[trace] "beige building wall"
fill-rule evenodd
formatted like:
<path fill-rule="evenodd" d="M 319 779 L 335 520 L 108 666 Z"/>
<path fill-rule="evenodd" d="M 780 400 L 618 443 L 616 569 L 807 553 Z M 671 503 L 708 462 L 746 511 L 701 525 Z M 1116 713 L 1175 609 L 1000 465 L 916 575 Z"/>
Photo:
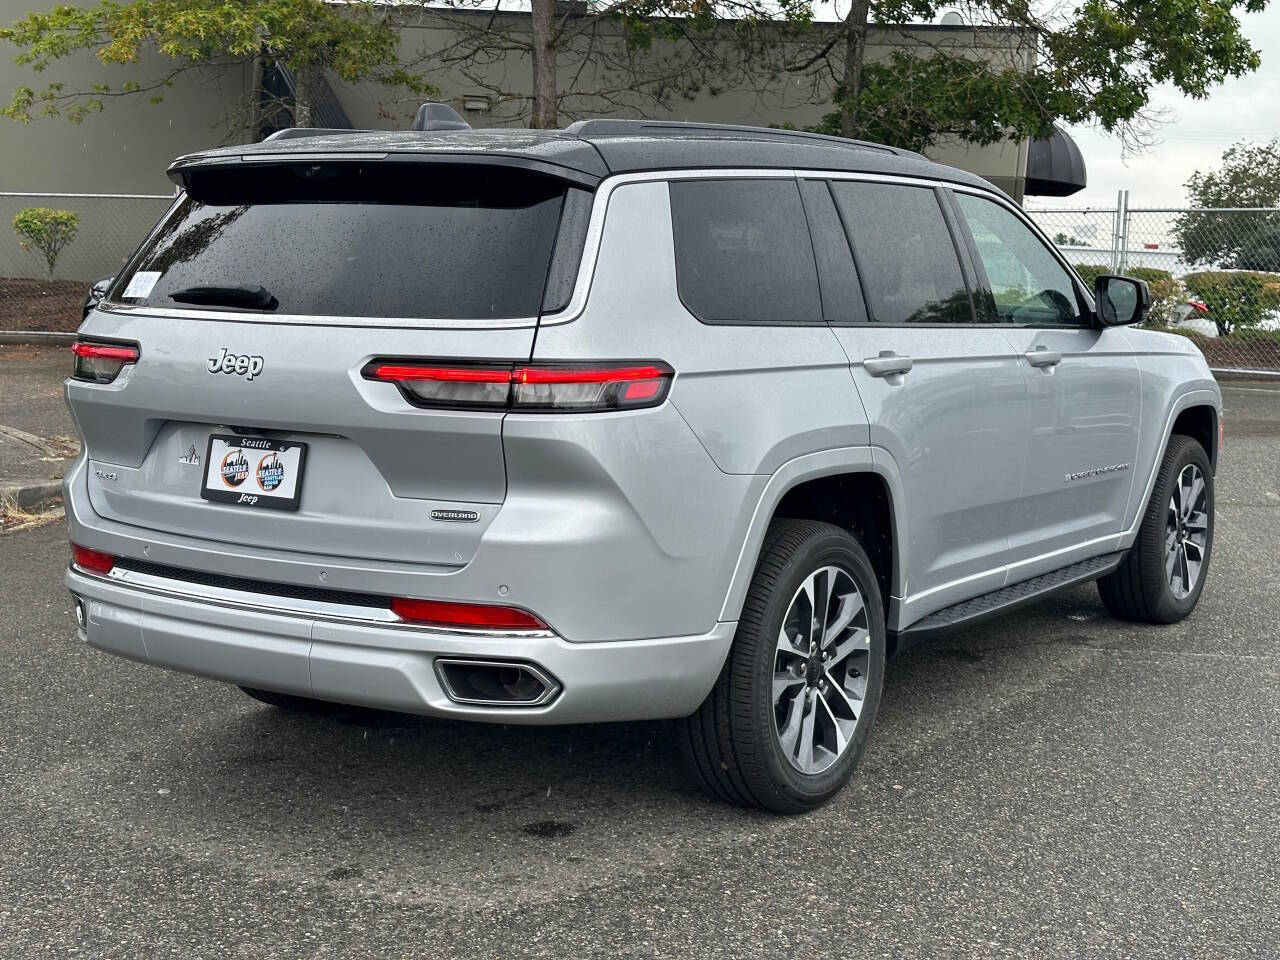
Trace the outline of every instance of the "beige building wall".
<path fill-rule="evenodd" d="M 0 191 L 30 191 L 141 193 L 170 191 L 163 171 L 173 157 L 240 138 L 239 131 L 229 132 L 225 120 L 234 103 L 245 96 L 251 81 L 249 68 L 233 67 L 187 75 L 165 93 L 164 103 L 152 106 L 145 98 L 109 100 L 104 111 L 77 125 L 62 119 L 37 119 L 26 125 L 0 118 Z M 714 95 L 704 90 L 692 99 L 674 98 L 663 108 L 641 99 L 616 104 L 579 97 L 567 105 L 564 121 L 587 116 L 645 116 L 664 119 L 804 127 L 818 123 L 831 106 L 813 102 L 814 86 L 804 77 L 787 77 L 759 89 L 727 89 Z M 487 65 L 469 64 L 467 69 L 437 69 L 429 74 L 447 100 L 476 126 L 520 126 L 527 122 L 527 109 L 505 104 L 474 112 L 462 108 L 468 97 L 490 95 L 492 85 L 523 96 L 531 90 L 531 67 L 526 54 L 516 52 Z M 873 30 L 868 53 L 873 59 L 911 42 L 944 45 L 978 56 L 1029 66 L 1034 55 L 1013 32 L 936 27 Z M 43 74 L 12 64 L 12 46 L 0 54 L 0 97 L 6 101 L 18 85 L 39 89 L 53 79 L 81 88 L 105 80 L 117 86 L 128 80 L 153 80 L 164 68 L 163 60 L 150 58 L 134 68 L 102 66 L 89 54 L 58 63 Z M 927 151 L 932 157 L 982 175 L 1021 199 L 1026 163 L 1026 141 L 977 148 L 962 144 L 941 144 Z M 418 102 L 376 85 L 345 86 L 334 81 L 335 92 L 355 127 L 408 128 Z M 402 29 L 406 57 L 420 56 L 446 46 L 452 35 L 446 23 L 421 20 Z M 55 0 L 0 0 L 0 21 L 10 22 L 34 8 L 51 7 Z M 598 79 L 566 62 L 560 72 L 564 89 L 593 89 Z M 527 17 L 515 15 L 509 19 L 516 30 L 526 29 Z"/>

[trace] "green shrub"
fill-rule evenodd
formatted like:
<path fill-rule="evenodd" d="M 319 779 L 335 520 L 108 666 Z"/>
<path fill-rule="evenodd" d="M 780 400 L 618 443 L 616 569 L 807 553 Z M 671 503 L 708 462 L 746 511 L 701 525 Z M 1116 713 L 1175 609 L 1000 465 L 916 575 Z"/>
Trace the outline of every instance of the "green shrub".
<path fill-rule="evenodd" d="M 1183 280 L 1193 295 L 1205 304 L 1209 317 L 1217 326 L 1220 334 L 1224 336 L 1256 326 L 1280 308 L 1280 274 L 1245 271 L 1205 271 L 1186 275 Z"/>
<path fill-rule="evenodd" d="M 1111 273 L 1110 267 L 1106 265 L 1096 264 L 1076 264 L 1075 269 L 1080 276 L 1084 281 L 1087 288 L 1092 295 L 1095 279 L 1101 275 Z"/>
<path fill-rule="evenodd" d="M 53 277 L 56 262 L 61 252 L 74 238 L 78 230 L 79 220 L 75 212 L 45 208 L 29 208 L 18 212 L 13 221 L 13 228 L 23 249 L 43 255 L 46 261 L 49 277 Z"/>
<path fill-rule="evenodd" d="M 1145 267 L 1131 267 L 1125 272 L 1128 276 L 1146 281 L 1150 290 L 1151 304 L 1148 322 L 1161 326 L 1166 326 L 1176 317 L 1176 307 L 1187 299 L 1187 291 L 1183 282 L 1164 269 Z"/>

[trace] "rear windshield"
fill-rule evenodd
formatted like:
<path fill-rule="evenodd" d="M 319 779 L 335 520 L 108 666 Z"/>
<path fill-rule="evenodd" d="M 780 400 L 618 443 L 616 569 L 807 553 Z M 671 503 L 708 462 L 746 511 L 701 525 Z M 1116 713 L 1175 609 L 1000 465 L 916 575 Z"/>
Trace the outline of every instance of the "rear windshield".
<path fill-rule="evenodd" d="M 277 314 L 376 318 L 527 319 L 538 315 L 556 238 L 566 186 L 555 179 L 500 167 L 482 168 L 423 164 L 335 163 L 270 167 L 250 171 L 206 172 L 193 181 L 188 194 L 111 289 L 111 301 L 151 307 L 244 310 Z M 266 291 L 256 302 L 242 291 Z"/>

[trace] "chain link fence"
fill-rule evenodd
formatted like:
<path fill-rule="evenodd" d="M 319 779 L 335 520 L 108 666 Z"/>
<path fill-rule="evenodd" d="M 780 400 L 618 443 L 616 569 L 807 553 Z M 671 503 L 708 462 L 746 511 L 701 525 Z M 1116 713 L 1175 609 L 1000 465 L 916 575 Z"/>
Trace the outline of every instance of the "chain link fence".
<path fill-rule="evenodd" d="M 1215 371 L 1280 376 L 1280 208 L 1138 208 L 1128 206 L 1128 191 L 1122 191 L 1115 208 L 1027 208 L 1028 213 L 1088 282 L 1101 273 L 1119 273 L 1147 280 L 1152 292 L 1152 312 L 1146 326 L 1187 336 L 1195 342 Z"/>
<path fill-rule="evenodd" d="M 82 303 L 93 281 L 115 274 L 173 201 L 173 195 L 45 194 L 0 192 L 0 330 L 24 330 L 73 332 L 80 323 Z"/>

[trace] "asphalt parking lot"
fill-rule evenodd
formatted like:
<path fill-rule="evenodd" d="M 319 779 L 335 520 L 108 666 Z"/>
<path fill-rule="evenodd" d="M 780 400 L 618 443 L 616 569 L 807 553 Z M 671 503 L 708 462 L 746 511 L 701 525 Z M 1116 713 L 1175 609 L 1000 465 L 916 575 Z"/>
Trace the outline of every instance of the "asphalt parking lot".
<path fill-rule="evenodd" d="M 11 957 L 1026 957 L 1275 958 L 1280 950 L 1280 390 L 1247 384 L 1226 386 L 1227 443 L 1219 479 L 1215 558 L 1199 611 L 1170 629 L 1114 623 L 1088 586 L 1016 615 L 908 654 L 891 663 L 880 721 L 855 782 L 830 806 L 806 817 L 780 819 L 715 805 L 682 784 L 665 724 L 533 729 L 492 727 L 352 711 L 325 718 L 290 716 L 251 701 L 232 688 L 113 659 L 76 643 L 70 600 L 60 581 L 68 550 L 60 523 L 0 536 L 0 956 Z"/>

